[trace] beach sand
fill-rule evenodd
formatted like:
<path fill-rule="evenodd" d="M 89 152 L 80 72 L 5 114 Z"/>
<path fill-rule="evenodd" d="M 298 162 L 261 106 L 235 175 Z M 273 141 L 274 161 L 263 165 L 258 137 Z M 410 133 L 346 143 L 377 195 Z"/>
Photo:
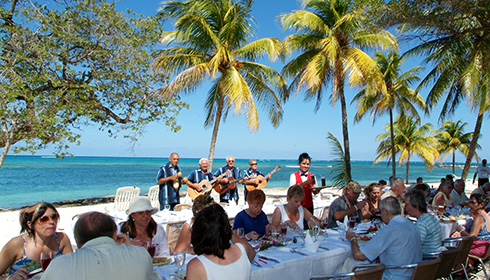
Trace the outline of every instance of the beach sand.
<path fill-rule="evenodd" d="M 111 212 L 113 208 L 113 203 L 103 203 L 104 199 L 96 200 L 95 204 L 82 206 L 73 206 L 73 203 L 76 205 L 80 204 L 80 201 L 75 202 L 57 207 L 57 209 L 60 215 L 60 220 L 58 224 L 58 231 L 67 233 L 71 240 L 72 244 L 75 244 L 75 240 L 71 239 L 73 235 L 72 230 L 73 217 L 79 214 L 91 211 Z M 20 230 L 19 215 L 20 210 L 11 210 L 9 211 L 0 212 L 0 228 L 3 228 L 0 232 L 0 250 L 12 238 L 19 235 Z M 268 200 L 279 199 L 286 196 L 287 188 L 266 188 L 263 189 L 266 194 Z M 468 196 L 476 187 L 476 185 L 472 184 L 471 180 L 467 180 L 465 191 Z M 339 194 L 342 192 L 338 189 L 329 188 L 321 190 L 321 193 L 335 193 Z M 240 186 L 239 191 L 240 199 L 239 204 L 244 204 L 243 199 L 243 188 Z M 429 185 L 436 187 L 439 185 L 439 181 L 435 183 L 429 183 Z M 95 201 L 91 199 L 88 201 Z"/>

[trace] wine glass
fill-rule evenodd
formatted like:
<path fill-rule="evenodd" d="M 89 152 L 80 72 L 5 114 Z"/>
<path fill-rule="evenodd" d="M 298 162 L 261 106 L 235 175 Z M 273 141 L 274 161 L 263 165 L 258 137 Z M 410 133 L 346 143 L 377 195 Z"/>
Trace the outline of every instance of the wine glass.
<path fill-rule="evenodd" d="M 355 230 L 354 229 L 356 221 L 356 217 L 354 216 L 350 216 L 349 219 L 349 226 L 351 230 Z"/>
<path fill-rule="evenodd" d="M 164 204 L 164 209 L 166 212 L 170 211 L 170 206 L 171 205 L 167 204 L 165 206 Z"/>
<path fill-rule="evenodd" d="M 183 252 L 176 252 L 174 255 L 174 259 L 178 269 L 174 272 L 177 273 L 177 274 L 181 272 L 184 264 L 185 262 L 185 253 Z"/>
<path fill-rule="evenodd" d="M 245 236 L 244 228 L 238 228 L 236 229 L 237 235 L 238 237 L 242 239 L 246 237 Z"/>
<path fill-rule="evenodd" d="M 152 242 L 151 241 L 147 241 L 145 245 L 146 248 L 148 252 L 152 258 L 155 256 L 156 250 L 156 244 L 152 244 Z"/>
<path fill-rule="evenodd" d="M 52 252 L 50 251 L 46 252 L 41 252 L 40 258 L 42 270 L 45 271 L 49 265 L 52 259 Z"/>
<path fill-rule="evenodd" d="M 282 223 L 281 226 L 281 232 L 285 237 L 287 233 L 288 224 L 286 223 Z"/>

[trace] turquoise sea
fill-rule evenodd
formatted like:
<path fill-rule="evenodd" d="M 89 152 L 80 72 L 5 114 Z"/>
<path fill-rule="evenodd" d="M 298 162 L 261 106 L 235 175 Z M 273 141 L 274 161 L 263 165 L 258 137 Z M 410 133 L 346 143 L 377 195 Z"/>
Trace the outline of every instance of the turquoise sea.
<path fill-rule="evenodd" d="M 115 194 L 118 187 L 127 186 L 136 186 L 140 188 L 142 193 L 147 193 L 149 188 L 155 184 L 156 175 L 159 167 L 167 163 L 167 158 L 82 157 L 60 159 L 52 157 L 36 156 L 8 156 L 0 170 L 0 208 L 16 208 L 32 204 L 39 201 L 53 202 L 67 200 L 105 196 Z M 279 165 L 281 169 L 274 174 L 271 181 L 267 184 L 267 188 L 282 187 L 288 187 L 290 174 L 298 169 L 296 160 L 258 160 L 258 169 L 265 174 L 269 172 Z M 353 161 L 352 166 L 354 179 L 362 184 L 366 184 L 383 179 L 387 180 L 391 173 L 391 167 L 383 163 L 375 165 L 367 161 Z M 410 163 L 409 181 L 413 182 L 417 177 L 422 176 L 426 182 L 437 182 L 447 174 L 452 173 L 450 168 L 435 167 L 430 173 L 422 162 Z M 331 177 L 330 168 L 333 163 L 328 161 L 317 161 L 313 160 L 310 171 L 316 175 L 325 177 L 328 186 Z M 188 176 L 194 169 L 198 168 L 198 159 L 186 158 L 181 158 L 179 164 L 184 176 Z M 248 169 L 248 159 L 237 159 L 235 165 L 242 169 Z M 213 171 L 226 164 L 224 159 L 215 159 L 213 165 Z M 397 176 L 405 178 L 405 166 L 397 167 Z M 461 176 L 461 169 L 457 169 L 455 174 Z"/>

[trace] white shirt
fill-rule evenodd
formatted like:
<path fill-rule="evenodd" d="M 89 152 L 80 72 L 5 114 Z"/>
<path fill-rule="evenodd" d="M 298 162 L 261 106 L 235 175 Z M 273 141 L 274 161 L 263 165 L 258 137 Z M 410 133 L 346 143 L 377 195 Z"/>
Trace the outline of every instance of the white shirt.
<path fill-rule="evenodd" d="M 478 166 L 475 173 L 477 173 L 479 179 L 488 179 L 489 177 L 490 171 L 490 167 L 486 166 Z"/>
<path fill-rule="evenodd" d="M 469 200 L 469 199 L 463 191 L 461 195 L 454 189 L 453 189 L 450 195 L 451 201 L 455 204 L 460 204 L 464 202 L 465 201 Z"/>
<path fill-rule="evenodd" d="M 236 261 L 232 263 L 225 265 L 221 265 L 213 262 L 203 255 L 198 256 L 198 258 L 201 262 L 205 269 L 207 278 L 209 280 L 225 280 L 229 279 L 242 280 L 246 280 L 250 279 L 251 271 L 251 265 L 246 253 L 245 249 L 241 243 L 234 244 L 240 248 L 241 254 L 240 258 Z"/>
<path fill-rule="evenodd" d="M 62 279 L 67 280 L 71 279 L 75 280 L 105 280 L 109 279 L 126 280 L 131 280 L 140 279 L 151 280 L 162 279 L 153 269 L 152 259 L 146 249 L 140 246 L 117 244 L 112 238 L 103 236 L 93 239 L 84 244 L 82 248 L 77 250 L 73 253 L 63 255 L 53 259 L 48 268 L 42 275 L 41 280 L 47 279 L 52 280 Z"/>

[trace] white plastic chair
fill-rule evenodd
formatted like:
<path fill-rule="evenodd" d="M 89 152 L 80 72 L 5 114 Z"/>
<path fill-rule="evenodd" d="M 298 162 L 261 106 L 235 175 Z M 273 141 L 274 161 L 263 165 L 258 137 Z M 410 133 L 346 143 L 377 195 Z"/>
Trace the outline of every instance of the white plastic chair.
<path fill-rule="evenodd" d="M 130 203 L 133 198 L 139 196 L 140 190 L 140 188 L 134 186 L 131 186 L 127 187 L 121 187 L 117 189 L 116 195 L 114 201 L 114 207 L 116 211 L 121 211 L 125 212 L 128 208 Z"/>
<path fill-rule="evenodd" d="M 159 185 L 155 185 L 155 186 L 150 187 L 148 193 L 148 199 L 150 200 L 152 207 L 154 207 L 158 209 L 160 209 L 159 196 Z"/>

